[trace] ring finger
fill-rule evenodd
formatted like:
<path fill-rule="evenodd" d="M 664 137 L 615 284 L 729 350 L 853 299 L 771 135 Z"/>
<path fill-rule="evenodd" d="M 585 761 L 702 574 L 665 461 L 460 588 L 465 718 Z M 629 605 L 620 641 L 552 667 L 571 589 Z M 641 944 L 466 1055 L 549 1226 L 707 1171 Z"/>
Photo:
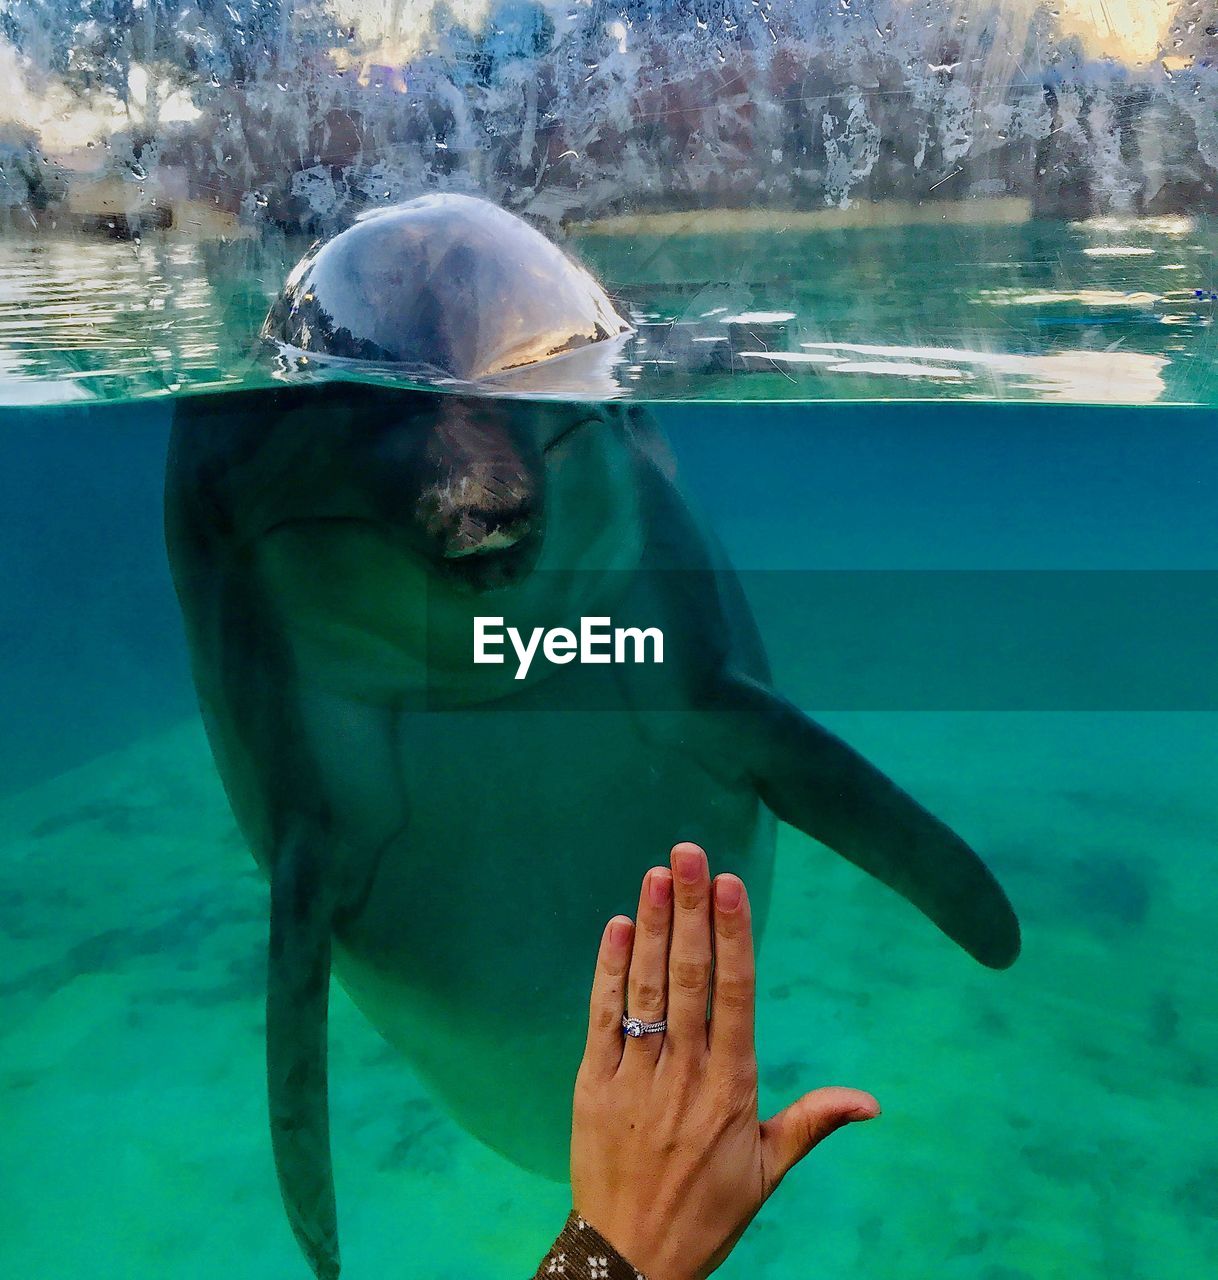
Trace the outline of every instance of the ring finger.
<path fill-rule="evenodd" d="M 667 867 L 654 867 L 644 877 L 640 894 L 634 944 L 629 971 L 627 1007 L 628 1015 L 645 1023 L 662 1021 L 666 1015 L 668 954 L 672 915 L 672 874 Z M 627 1037 L 624 1061 L 656 1061 L 664 1038 L 660 1032 Z"/>

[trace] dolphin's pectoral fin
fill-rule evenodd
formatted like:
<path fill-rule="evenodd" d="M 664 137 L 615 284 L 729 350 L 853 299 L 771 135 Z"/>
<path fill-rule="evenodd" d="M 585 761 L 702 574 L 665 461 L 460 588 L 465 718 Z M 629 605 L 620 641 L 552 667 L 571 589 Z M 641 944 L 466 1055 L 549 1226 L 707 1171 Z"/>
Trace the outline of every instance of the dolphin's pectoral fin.
<path fill-rule="evenodd" d="M 327 1067 L 327 1028 L 331 943 L 331 915 L 321 883 L 316 848 L 311 853 L 303 841 L 283 849 L 275 859 L 271 880 L 271 910 L 267 1000 L 267 1074 L 272 1146 L 282 1197 L 294 1235 L 319 1280 L 335 1280 L 340 1270 L 336 1207 L 330 1154 Z"/>
<path fill-rule="evenodd" d="M 1012 965 L 1020 950 L 1020 925 L 1004 892 L 977 854 L 960 838 L 854 750 L 769 689 L 746 677 L 732 676 L 715 691 L 715 706 L 727 713 L 729 730 L 746 753 L 745 767 L 764 803 L 781 819 L 823 843 L 906 898 L 979 962 L 995 969 Z"/>

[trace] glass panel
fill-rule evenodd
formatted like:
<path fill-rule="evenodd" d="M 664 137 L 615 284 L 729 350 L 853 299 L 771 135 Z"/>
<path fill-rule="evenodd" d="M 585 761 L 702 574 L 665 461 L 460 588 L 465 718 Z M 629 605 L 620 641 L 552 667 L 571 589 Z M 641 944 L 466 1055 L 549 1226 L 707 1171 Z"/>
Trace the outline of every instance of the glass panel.
<path fill-rule="evenodd" d="M 747 881 L 759 935 L 758 1054 L 763 1114 L 828 1081 L 872 1089 L 884 1119 L 837 1137 L 785 1183 L 723 1268 L 724 1276 L 1120 1280 L 1208 1275 L 1218 1244 L 1218 1183 L 1210 1090 L 1218 1039 L 1213 983 L 1218 445 L 1213 428 L 1218 14 L 1210 0 L 689 2 L 461 5 L 289 0 L 0 0 L 0 708 L 0 1119 L 13 1157 L 0 1222 L 8 1268 L 26 1276 L 306 1275 L 275 1178 L 322 1274 L 334 1274 L 320 1108 L 327 1095 L 345 1275 L 529 1276 L 566 1216 L 569 1107 L 597 938 L 613 912 L 634 913 L 641 876 L 683 838 Z"/>

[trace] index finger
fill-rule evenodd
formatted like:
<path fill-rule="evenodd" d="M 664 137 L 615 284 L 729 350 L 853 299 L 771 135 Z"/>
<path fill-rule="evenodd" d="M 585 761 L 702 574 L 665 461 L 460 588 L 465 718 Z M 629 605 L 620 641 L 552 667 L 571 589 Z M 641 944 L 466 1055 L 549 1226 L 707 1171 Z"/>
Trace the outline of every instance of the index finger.
<path fill-rule="evenodd" d="M 724 874 L 716 877 L 713 886 L 713 906 L 715 961 L 711 1004 L 710 1043 L 712 1063 L 747 1064 L 755 1060 L 754 1035 L 755 1013 L 755 963 L 749 902 L 743 882 L 735 875 Z"/>
<path fill-rule="evenodd" d="M 626 984 L 634 931 L 632 922 L 628 917 L 616 916 L 606 924 L 599 949 L 590 1000 L 588 1032 L 583 1063 L 599 1075 L 610 1076 L 616 1071 L 621 1061 L 623 1045 L 622 1019 L 625 1007 Z"/>

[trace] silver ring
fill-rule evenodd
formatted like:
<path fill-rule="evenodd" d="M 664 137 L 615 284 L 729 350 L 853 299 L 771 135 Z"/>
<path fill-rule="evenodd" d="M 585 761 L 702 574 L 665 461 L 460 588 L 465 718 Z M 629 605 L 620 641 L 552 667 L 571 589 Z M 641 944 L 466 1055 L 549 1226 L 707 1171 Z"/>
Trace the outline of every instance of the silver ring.
<path fill-rule="evenodd" d="M 627 1037 L 636 1038 L 644 1035 L 664 1032 L 667 1027 L 667 1019 L 650 1022 L 645 1022 L 637 1018 L 624 1015 L 622 1019 L 622 1029 Z"/>

